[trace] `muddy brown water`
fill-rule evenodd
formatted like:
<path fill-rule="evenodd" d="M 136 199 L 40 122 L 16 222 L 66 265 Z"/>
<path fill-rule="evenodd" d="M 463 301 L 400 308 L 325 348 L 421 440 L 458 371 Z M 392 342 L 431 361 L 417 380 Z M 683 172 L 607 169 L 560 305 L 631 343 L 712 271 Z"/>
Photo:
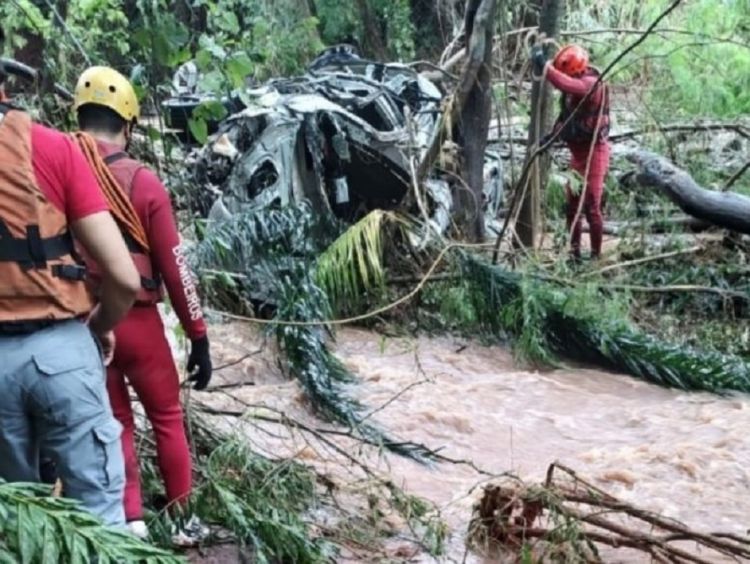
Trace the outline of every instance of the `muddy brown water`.
<path fill-rule="evenodd" d="M 679 520 L 702 531 L 745 533 L 750 526 L 750 436 L 750 399 L 745 396 L 722 398 L 706 394 L 666 390 L 629 377 L 586 368 L 569 368 L 540 372 L 518 366 L 507 349 L 451 337 L 386 338 L 365 330 L 347 329 L 340 331 L 333 349 L 359 380 L 347 389 L 373 413 L 372 420 L 393 435 L 432 446 L 451 458 L 471 460 L 482 469 L 499 474 L 510 471 L 527 480 L 541 481 L 550 463 L 559 460 L 619 498 Z M 468 466 L 443 463 L 431 469 L 395 455 L 369 458 L 370 462 L 410 492 L 437 503 L 452 532 L 443 561 L 463 561 L 464 535 L 483 477 Z M 313 426 L 322 424 L 311 415 L 298 384 L 287 379 L 278 367 L 272 345 L 268 344 L 263 351 L 217 373 L 214 384 L 245 384 L 196 397 L 218 408 L 237 409 L 239 404 L 269 405 Z M 323 471 L 346 478 L 337 456 L 310 447 L 298 436 L 268 432 L 272 427 L 257 425 L 245 429 L 254 447 L 273 455 L 294 455 Z M 260 334 L 246 324 L 232 323 L 211 326 L 216 366 L 233 361 L 262 346 Z M 632 554 L 623 558 L 612 555 L 609 561 L 637 562 L 649 560 Z M 414 561 L 433 561 L 423 554 Z M 479 560 L 469 555 L 468 562 Z"/>

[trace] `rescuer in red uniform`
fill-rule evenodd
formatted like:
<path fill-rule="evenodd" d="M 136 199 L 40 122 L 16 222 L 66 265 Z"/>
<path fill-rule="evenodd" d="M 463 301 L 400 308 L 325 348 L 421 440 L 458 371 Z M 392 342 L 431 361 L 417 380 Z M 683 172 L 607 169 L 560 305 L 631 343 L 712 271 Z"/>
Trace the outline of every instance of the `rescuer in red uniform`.
<path fill-rule="evenodd" d="M 158 463 L 170 505 L 186 503 L 191 491 L 192 466 L 179 397 L 180 381 L 157 307 L 162 298 L 165 286 L 172 306 L 191 343 L 187 369 L 197 391 L 208 386 L 212 370 L 206 326 L 193 278 L 181 249 L 180 240 L 168 192 L 154 172 L 126 153 L 133 125 L 139 117 L 138 102 L 130 82 L 115 70 L 104 67 L 92 67 L 84 72 L 77 83 L 74 105 L 83 134 L 78 136 L 79 144 L 94 146 L 101 160 L 91 163 L 100 176 L 111 176 L 109 200 L 119 200 L 115 207 L 126 208 L 131 204 L 137 218 L 124 212 L 123 217 L 132 217 L 130 230 L 121 228 L 141 278 L 141 286 L 134 307 L 115 329 L 117 347 L 107 375 L 107 386 L 114 414 L 124 427 L 122 438 L 126 473 L 124 504 L 126 517 L 132 532 L 142 537 L 148 534 L 143 518 L 139 467 L 134 444 L 135 424 L 126 381 L 130 383 L 142 404 L 155 433 Z M 206 532 L 197 519 L 191 518 L 177 532 L 176 544 L 191 544 Z"/>
<path fill-rule="evenodd" d="M 570 167 L 580 174 L 584 181 L 581 191 L 577 194 L 569 184 L 566 189 L 568 230 L 572 228 L 571 251 L 574 258 L 579 260 L 582 225 L 582 215 L 586 217 L 590 228 L 591 256 L 595 259 L 601 255 L 603 232 L 602 201 L 605 180 L 609 166 L 610 156 L 610 146 L 608 141 L 609 125 L 609 89 L 603 81 L 598 81 L 600 72 L 590 65 L 588 52 L 580 46 L 570 45 L 561 48 L 551 63 L 547 62 L 541 48 L 536 48 L 532 53 L 532 59 L 537 71 L 542 72 L 548 81 L 563 93 L 560 103 L 560 112 L 552 132 L 566 143 L 571 153 Z M 583 194 L 583 205 L 579 202 Z"/>

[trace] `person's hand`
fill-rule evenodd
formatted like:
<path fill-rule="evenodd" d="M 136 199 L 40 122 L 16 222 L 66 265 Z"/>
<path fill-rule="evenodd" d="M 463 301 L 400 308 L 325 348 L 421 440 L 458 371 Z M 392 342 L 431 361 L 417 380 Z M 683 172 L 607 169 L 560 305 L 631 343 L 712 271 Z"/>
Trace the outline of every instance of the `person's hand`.
<path fill-rule="evenodd" d="M 534 73 L 537 75 L 541 75 L 544 69 L 544 67 L 547 61 L 543 46 L 539 45 L 535 45 L 531 50 L 530 57 L 533 65 Z"/>
<path fill-rule="evenodd" d="M 115 336 L 113 330 L 105 331 L 101 331 L 98 326 L 99 316 L 101 312 L 100 303 L 96 305 L 89 315 L 85 322 L 97 342 L 99 346 L 104 366 L 109 366 L 113 359 L 115 347 Z"/>
<path fill-rule="evenodd" d="M 113 331 L 109 331 L 97 336 L 101 346 L 104 366 L 110 366 L 114 356 L 116 339 Z"/>
<path fill-rule="evenodd" d="M 195 382 L 193 389 L 198 390 L 202 390 L 206 388 L 211 378 L 212 372 L 212 365 L 209 348 L 209 342 L 207 336 L 191 341 L 191 350 L 188 359 L 187 371 L 190 375 L 188 381 Z"/>

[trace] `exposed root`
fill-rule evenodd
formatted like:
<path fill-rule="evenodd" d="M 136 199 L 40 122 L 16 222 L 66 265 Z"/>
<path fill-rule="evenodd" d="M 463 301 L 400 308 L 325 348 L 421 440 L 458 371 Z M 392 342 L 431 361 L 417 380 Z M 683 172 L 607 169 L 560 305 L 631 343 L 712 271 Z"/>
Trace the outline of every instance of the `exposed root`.
<path fill-rule="evenodd" d="M 750 539 L 731 534 L 698 532 L 677 521 L 665 518 L 622 501 L 584 480 L 568 467 L 556 463 L 549 466 L 546 482 L 542 485 L 526 485 L 518 480 L 506 481 L 485 486 L 482 498 L 475 506 L 469 529 L 468 544 L 473 550 L 532 554 L 542 562 L 550 558 L 601 563 L 599 551 L 602 547 L 637 550 L 648 555 L 656 562 L 709 564 L 723 557 L 739 561 L 750 559 Z"/>

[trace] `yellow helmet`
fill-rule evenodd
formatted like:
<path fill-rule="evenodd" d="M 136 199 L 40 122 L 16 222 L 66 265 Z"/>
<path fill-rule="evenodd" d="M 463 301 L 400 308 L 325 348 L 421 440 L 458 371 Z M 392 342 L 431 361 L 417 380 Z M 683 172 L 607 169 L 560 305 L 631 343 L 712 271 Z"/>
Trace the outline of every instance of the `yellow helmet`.
<path fill-rule="evenodd" d="M 134 90 L 127 78 L 117 71 L 108 67 L 97 66 L 89 68 L 82 73 L 75 88 L 74 99 L 74 111 L 86 104 L 98 104 L 111 109 L 128 122 L 137 121 L 140 116 L 139 104 Z"/>

